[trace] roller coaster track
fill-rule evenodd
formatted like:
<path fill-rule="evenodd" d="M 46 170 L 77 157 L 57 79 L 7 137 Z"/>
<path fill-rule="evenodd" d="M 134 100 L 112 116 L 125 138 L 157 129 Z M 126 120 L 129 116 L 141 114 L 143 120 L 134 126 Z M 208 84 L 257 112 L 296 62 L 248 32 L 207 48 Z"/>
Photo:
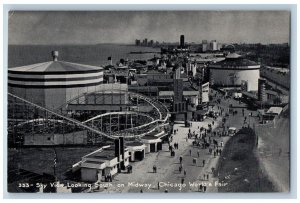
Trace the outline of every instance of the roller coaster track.
<path fill-rule="evenodd" d="M 63 105 L 67 105 L 71 103 L 88 94 L 99 93 L 126 93 L 130 95 L 132 97 L 140 99 L 145 101 L 154 107 L 159 114 L 159 119 L 154 120 L 148 123 L 138 126 L 119 131 L 112 133 L 112 135 L 119 137 L 119 136 L 123 136 L 130 137 L 128 134 L 133 134 L 131 137 L 135 137 L 135 138 L 139 137 L 139 138 L 145 135 L 154 131 L 156 127 L 160 126 L 164 126 L 164 124 L 167 120 L 169 116 L 169 112 L 166 106 L 161 103 L 158 101 L 151 99 L 151 98 L 144 95 L 132 92 L 130 92 L 123 90 L 103 90 L 101 91 L 97 91 L 81 95 L 70 100 L 65 104 Z M 131 112 L 129 111 L 125 111 L 121 112 L 114 112 L 114 114 L 125 114 Z M 98 116 L 99 117 L 110 114 L 111 113 L 108 113 L 99 115 Z M 148 127 L 155 124 L 155 126 L 149 130 Z M 93 120 L 93 118 L 90 119 L 83 122 L 87 122 Z M 58 109 L 62 108 L 64 106 L 60 106 Z M 137 131 L 138 135 L 134 135 Z M 143 113 L 138 113 L 141 114 Z"/>
<path fill-rule="evenodd" d="M 153 124 L 156 124 L 156 126 L 163 126 L 167 120 L 169 116 L 168 109 L 163 104 L 148 97 L 140 94 L 135 93 L 122 90 L 109 90 L 111 91 L 106 90 L 106 91 L 93 92 L 93 93 L 116 92 L 128 93 L 130 96 L 138 98 L 143 100 L 147 102 L 151 105 L 158 111 L 159 115 L 159 119 L 154 120 L 154 119 L 150 122 L 142 125 L 127 129 L 111 134 L 107 134 L 85 124 L 91 119 L 84 122 L 81 122 L 56 112 L 58 110 L 74 101 L 75 101 L 82 97 L 86 95 L 86 94 L 81 95 L 70 100 L 65 104 L 61 106 L 55 110 L 51 110 L 33 103 L 15 95 L 8 93 L 8 95 L 24 102 L 39 109 L 47 112 L 65 120 L 66 120 L 83 128 L 91 131 L 101 136 L 111 139 L 117 139 L 121 135 L 125 135 L 126 133 L 126 138 L 133 138 L 138 139 L 143 136 L 155 130 L 154 128 L 149 130 L 145 128 Z M 131 113 L 129 110 L 124 112 L 114 112 L 114 114 L 122 114 Z M 135 131 L 142 131 L 143 133 L 136 135 L 130 134 Z M 136 113 L 141 115 L 144 113 Z M 105 115 L 99 115 L 100 117 Z M 143 127 L 145 130 L 143 132 Z"/>
<path fill-rule="evenodd" d="M 47 112 L 69 122 L 77 125 L 83 128 L 91 131 L 101 136 L 103 136 L 110 139 L 116 139 L 119 137 L 112 136 L 104 133 L 86 125 L 81 122 L 78 121 L 68 117 L 62 115 L 44 107 L 42 107 L 38 105 L 24 99 L 13 94 L 9 93 L 7 94 L 12 97 L 22 101 L 36 108 Z"/>
<path fill-rule="evenodd" d="M 154 131 L 156 127 L 160 127 L 165 125 L 163 124 L 168 120 L 169 114 L 167 107 L 158 101 L 144 95 L 132 92 L 130 92 L 123 90 L 104 90 L 100 91 L 97 91 L 81 95 L 70 100 L 64 105 L 67 105 L 77 100 L 82 97 L 86 96 L 87 94 L 102 93 L 126 93 L 130 95 L 132 97 L 140 99 L 145 101 L 155 108 L 156 110 L 159 114 L 159 119 L 154 120 L 148 123 L 138 126 L 119 131 L 113 133 L 112 135 L 117 136 L 122 136 L 131 137 L 127 135 L 131 134 L 133 138 L 134 137 L 141 137 L 145 135 Z M 113 112 L 122 114 L 121 113 L 125 114 L 129 112 L 130 111 L 124 111 L 122 112 Z M 153 125 L 155 124 L 155 126 L 153 126 L 149 131 L 149 126 Z M 134 135 L 137 131 L 138 135 Z M 57 109 L 64 107 L 62 106 Z"/>
<path fill-rule="evenodd" d="M 83 97 L 84 97 L 89 94 L 104 93 L 126 93 L 130 95 L 132 97 L 134 97 L 145 101 L 151 105 L 155 108 L 159 115 L 159 119 L 156 121 L 162 122 L 166 122 L 169 116 L 167 107 L 158 101 L 154 100 L 151 98 L 144 95 L 132 92 L 130 92 L 123 90 L 101 90 L 103 91 L 98 91 L 86 93 L 83 94 L 73 98 L 66 103 L 55 109 L 58 111 L 63 108 L 67 106 L 73 102 L 78 100 Z"/>
<path fill-rule="evenodd" d="M 122 112 L 110 112 L 98 115 L 83 122 L 84 123 L 86 123 L 92 121 L 96 119 L 98 119 L 102 117 L 113 115 L 125 115 L 134 114 L 144 116 L 151 119 L 153 121 L 154 119 L 150 116 L 146 114 L 133 111 L 126 111 Z"/>

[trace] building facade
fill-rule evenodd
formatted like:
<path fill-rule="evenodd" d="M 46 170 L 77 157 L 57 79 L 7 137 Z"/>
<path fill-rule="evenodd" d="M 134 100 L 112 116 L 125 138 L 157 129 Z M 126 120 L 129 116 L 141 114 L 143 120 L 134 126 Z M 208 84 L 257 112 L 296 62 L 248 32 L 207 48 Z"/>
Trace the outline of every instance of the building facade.
<path fill-rule="evenodd" d="M 228 87 L 236 87 L 247 86 L 247 91 L 258 91 L 258 80 L 260 77 L 260 65 L 252 61 L 243 58 L 239 55 L 235 54 L 229 54 L 225 60 L 216 63 L 209 66 L 210 84 L 215 86 Z"/>
<path fill-rule="evenodd" d="M 97 91 L 103 82 L 103 69 L 99 67 L 79 64 L 62 61 L 57 60 L 58 53 L 53 54 L 53 61 L 25 66 L 12 68 L 9 68 L 8 73 L 8 92 L 12 93 L 29 101 L 44 107 L 54 109 L 65 103 L 75 97 L 88 92 Z"/>

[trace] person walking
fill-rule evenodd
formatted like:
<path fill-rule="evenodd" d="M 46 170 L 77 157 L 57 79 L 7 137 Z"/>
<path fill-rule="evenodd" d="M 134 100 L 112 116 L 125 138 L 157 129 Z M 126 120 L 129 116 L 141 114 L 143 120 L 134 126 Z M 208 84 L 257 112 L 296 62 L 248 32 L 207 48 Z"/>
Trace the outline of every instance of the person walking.
<path fill-rule="evenodd" d="M 197 151 L 198 159 L 200 156 L 200 154 L 199 150 Z"/>
<path fill-rule="evenodd" d="M 184 176 L 186 176 L 186 170 L 184 170 Z"/>
<path fill-rule="evenodd" d="M 202 162 L 203 164 L 203 168 L 205 165 L 205 160 L 203 160 Z"/>
<path fill-rule="evenodd" d="M 197 159 L 195 158 L 193 158 L 193 164 L 197 165 Z"/>
<path fill-rule="evenodd" d="M 191 148 L 189 151 L 190 157 L 192 153 L 192 152 Z"/>
<path fill-rule="evenodd" d="M 154 164 L 153 169 L 153 173 L 156 173 L 156 166 Z"/>
<path fill-rule="evenodd" d="M 200 184 L 199 187 L 199 191 L 202 192 L 203 188 L 202 184 Z"/>

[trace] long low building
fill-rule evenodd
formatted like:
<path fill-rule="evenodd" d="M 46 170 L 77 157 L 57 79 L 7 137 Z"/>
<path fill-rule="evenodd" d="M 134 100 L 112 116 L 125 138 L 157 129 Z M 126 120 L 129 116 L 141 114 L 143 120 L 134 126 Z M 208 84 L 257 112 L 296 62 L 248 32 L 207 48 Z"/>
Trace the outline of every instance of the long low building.
<path fill-rule="evenodd" d="M 210 79 L 210 84 L 214 86 L 229 87 L 241 87 L 247 91 L 258 91 L 258 80 L 260 76 L 260 65 L 254 62 L 247 59 L 243 58 L 239 55 L 235 53 L 227 55 L 225 60 L 209 65 Z"/>
<path fill-rule="evenodd" d="M 101 83 L 103 83 L 103 68 L 94 66 L 73 63 L 62 61 L 58 61 L 58 51 L 52 51 L 53 61 L 12 68 L 8 68 L 8 90 L 9 92 L 25 99 L 41 106 L 49 108 L 56 108 L 73 98 L 84 93 L 98 90 Z"/>
<path fill-rule="evenodd" d="M 82 158 L 81 164 L 80 169 L 81 167 L 81 180 L 84 181 L 90 182 L 103 181 L 105 176 L 113 176 L 117 174 L 118 172 L 118 166 L 122 161 L 123 163 L 126 168 L 129 164 L 129 153 L 128 148 L 124 149 L 124 159 L 122 154 L 117 155 L 116 152 L 115 147 L 110 146 L 106 146 L 87 155 Z"/>
<path fill-rule="evenodd" d="M 93 152 L 82 157 L 81 161 L 73 166 L 73 169 L 76 170 L 80 168 L 81 176 L 81 180 L 86 182 L 90 182 L 105 181 L 105 176 L 113 176 L 117 174 L 121 170 L 128 170 L 129 162 L 140 161 L 144 159 L 145 153 L 146 145 L 141 142 L 136 141 L 125 143 L 120 139 L 115 142 L 115 145 L 111 145 L 105 146 Z"/>
<path fill-rule="evenodd" d="M 282 68 L 276 67 L 263 66 L 261 69 L 261 75 L 264 79 L 265 78 L 271 82 L 281 86 L 282 87 L 288 90 L 289 90 L 290 86 L 290 73 L 289 69 Z"/>

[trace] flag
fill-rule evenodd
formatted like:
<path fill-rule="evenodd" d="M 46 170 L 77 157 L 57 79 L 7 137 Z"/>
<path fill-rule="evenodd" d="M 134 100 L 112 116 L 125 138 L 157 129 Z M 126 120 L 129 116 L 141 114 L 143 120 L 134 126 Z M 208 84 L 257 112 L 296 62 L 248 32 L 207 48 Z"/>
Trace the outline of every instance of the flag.
<path fill-rule="evenodd" d="M 112 59 L 111 55 L 110 58 L 109 56 L 107 60 L 112 60 Z"/>

